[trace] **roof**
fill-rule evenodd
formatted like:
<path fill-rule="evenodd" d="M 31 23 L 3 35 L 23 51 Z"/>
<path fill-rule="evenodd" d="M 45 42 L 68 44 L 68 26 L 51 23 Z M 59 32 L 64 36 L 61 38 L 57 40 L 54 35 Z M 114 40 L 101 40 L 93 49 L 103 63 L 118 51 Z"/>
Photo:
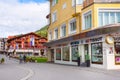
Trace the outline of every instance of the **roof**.
<path fill-rule="evenodd" d="M 35 32 L 30 32 L 30 33 L 18 35 L 14 36 L 7 40 L 9 41 L 19 38 L 29 35 L 34 35 L 43 39 L 46 39 L 47 41 L 47 38 L 39 36 L 40 35 L 33 33 Z"/>

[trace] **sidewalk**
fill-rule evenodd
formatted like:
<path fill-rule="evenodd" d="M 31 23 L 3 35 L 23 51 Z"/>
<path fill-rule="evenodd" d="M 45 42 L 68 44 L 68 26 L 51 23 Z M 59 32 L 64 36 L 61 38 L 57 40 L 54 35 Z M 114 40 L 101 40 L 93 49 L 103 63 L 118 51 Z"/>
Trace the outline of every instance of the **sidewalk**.
<path fill-rule="evenodd" d="M 93 72 L 100 73 L 113 76 L 120 77 L 120 70 L 109 70 L 101 69 L 90 67 L 89 68 L 85 67 L 81 67 L 77 69 L 82 70 Z"/>

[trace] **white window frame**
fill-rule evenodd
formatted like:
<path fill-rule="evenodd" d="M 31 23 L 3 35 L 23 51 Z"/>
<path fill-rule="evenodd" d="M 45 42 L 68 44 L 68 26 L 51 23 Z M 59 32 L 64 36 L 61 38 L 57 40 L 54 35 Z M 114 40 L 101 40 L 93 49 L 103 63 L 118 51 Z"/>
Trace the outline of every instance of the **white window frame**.
<path fill-rule="evenodd" d="M 67 36 L 66 35 L 66 34 L 63 36 L 62 33 L 63 33 L 62 28 L 67 26 L 65 25 L 67 24 L 62 24 L 62 26 L 60 28 L 60 37 L 63 37 Z"/>
<path fill-rule="evenodd" d="M 55 28 L 54 31 L 54 39 L 58 39 L 58 37 L 59 33 L 56 37 L 56 32 L 55 31 L 59 29 L 57 28 Z"/>
<path fill-rule="evenodd" d="M 72 0 L 72 7 L 75 7 L 76 3 L 76 0 Z"/>
<path fill-rule="evenodd" d="M 120 12 L 120 9 L 116 8 L 98 8 L 98 27 L 103 27 L 99 25 L 99 13 L 102 12 L 109 12 L 109 19 L 110 17 L 110 12 L 115 12 L 113 13 Z M 104 15 L 103 17 L 103 21 L 102 19 L 103 23 L 103 26 L 105 26 L 104 23 L 105 19 L 104 21 Z M 115 16 L 115 23 L 117 23 L 116 18 L 116 13 Z M 109 22 L 108 26 L 110 23 L 110 18 L 108 22 Z"/>
<path fill-rule="evenodd" d="M 89 10 L 85 12 L 82 14 L 82 19 L 83 23 L 82 26 L 82 30 L 88 30 L 86 29 L 85 28 L 85 18 L 83 18 L 87 15 L 91 14 L 91 27 L 87 29 L 93 28 L 92 27 L 93 23 L 92 25 L 92 10 Z"/>
<path fill-rule="evenodd" d="M 58 3 L 57 2 L 56 0 L 52 0 L 52 6 L 56 6 L 54 5 Z"/>
<path fill-rule="evenodd" d="M 62 6 L 62 9 L 64 9 L 68 6 L 67 5 L 65 2 Z"/>
<path fill-rule="evenodd" d="M 76 4 L 79 5 L 83 4 L 83 0 L 76 0 Z"/>
<path fill-rule="evenodd" d="M 52 31 L 49 31 L 49 33 L 48 37 L 49 41 L 52 40 Z"/>
<path fill-rule="evenodd" d="M 74 18 L 70 20 L 69 23 L 69 34 L 75 34 L 77 31 L 77 23 L 76 18 Z M 76 22 L 76 30 L 72 31 L 71 30 L 70 22 L 71 24 L 72 22 Z"/>
<path fill-rule="evenodd" d="M 57 19 L 57 11 L 54 11 L 52 14 L 52 22 L 55 22 Z"/>

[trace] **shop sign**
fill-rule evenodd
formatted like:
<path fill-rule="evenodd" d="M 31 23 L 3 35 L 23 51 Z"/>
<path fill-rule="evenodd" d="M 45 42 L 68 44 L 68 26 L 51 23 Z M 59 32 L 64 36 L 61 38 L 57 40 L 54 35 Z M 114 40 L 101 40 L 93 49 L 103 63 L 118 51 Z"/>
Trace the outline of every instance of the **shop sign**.
<path fill-rule="evenodd" d="M 105 39 L 106 43 L 111 44 L 115 43 L 114 42 L 114 38 L 111 36 L 106 36 L 106 41 Z"/>
<path fill-rule="evenodd" d="M 79 41 L 74 41 L 76 42 L 71 42 L 71 45 L 78 45 L 79 43 Z"/>
<path fill-rule="evenodd" d="M 91 37 L 90 42 L 98 42 L 102 41 L 102 37 L 97 37 L 99 38 L 92 38 Z"/>

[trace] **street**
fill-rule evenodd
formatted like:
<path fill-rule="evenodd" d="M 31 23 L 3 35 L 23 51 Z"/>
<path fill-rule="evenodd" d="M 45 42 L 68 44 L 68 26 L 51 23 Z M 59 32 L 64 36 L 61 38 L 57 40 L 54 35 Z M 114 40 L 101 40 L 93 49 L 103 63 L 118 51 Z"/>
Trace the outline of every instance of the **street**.
<path fill-rule="evenodd" d="M 26 63 L 18 64 L 20 63 L 16 60 L 15 59 L 11 59 L 9 60 L 6 56 L 0 55 L 0 58 L 3 57 L 5 58 L 5 62 L 4 64 L 0 64 L 0 80 L 120 80 L 120 70 L 105 70 L 93 68 L 80 67 L 74 66 L 62 65 L 58 64 L 46 63 Z"/>

